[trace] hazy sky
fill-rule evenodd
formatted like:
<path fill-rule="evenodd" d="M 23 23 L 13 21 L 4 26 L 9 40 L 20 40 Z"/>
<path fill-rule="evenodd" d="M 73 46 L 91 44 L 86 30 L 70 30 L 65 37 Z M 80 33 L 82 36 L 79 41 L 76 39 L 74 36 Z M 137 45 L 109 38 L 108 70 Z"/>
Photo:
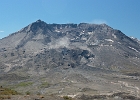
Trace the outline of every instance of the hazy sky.
<path fill-rule="evenodd" d="M 95 23 L 99 24 L 101 23 L 105 23 L 112 27 L 112 28 L 121 30 L 124 33 L 129 36 L 138 37 L 136 38 L 140 39 L 140 0 L 0 0 L 0 38 L 2 38 L 8 35 L 17 31 L 31 23 L 36 21 L 36 20 L 40 19 L 48 23 L 77 23 L 77 24 L 82 22 Z"/>

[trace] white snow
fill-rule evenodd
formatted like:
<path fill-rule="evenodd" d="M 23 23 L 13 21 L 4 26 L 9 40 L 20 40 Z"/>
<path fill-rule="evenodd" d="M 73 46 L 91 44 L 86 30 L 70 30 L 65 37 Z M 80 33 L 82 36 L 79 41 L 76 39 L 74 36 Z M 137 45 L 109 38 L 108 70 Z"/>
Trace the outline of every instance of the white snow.
<path fill-rule="evenodd" d="M 84 34 L 84 32 L 81 32 L 80 35 Z"/>
<path fill-rule="evenodd" d="M 69 40 L 71 40 L 71 41 L 75 40 L 75 38 Z"/>
<path fill-rule="evenodd" d="M 87 38 L 82 38 L 82 40 L 87 40 Z"/>
<path fill-rule="evenodd" d="M 127 47 L 137 52 L 140 52 L 138 51 L 134 48 L 129 46 Z"/>
<path fill-rule="evenodd" d="M 121 44 L 119 41 L 118 44 Z"/>
<path fill-rule="evenodd" d="M 93 34 L 93 32 L 88 32 L 88 34 Z"/>
<path fill-rule="evenodd" d="M 113 37 L 116 38 L 117 38 L 116 35 L 112 34 Z"/>
<path fill-rule="evenodd" d="M 104 40 L 111 42 L 115 42 L 111 39 L 106 39 Z"/>
<path fill-rule="evenodd" d="M 59 33 L 61 31 L 58 30 L 56 30 L 54 31 Z"/>
<path fill-rule="evenodd" d="M 130 37 L 130 38 L 135 39 L 134 37 Z"/>

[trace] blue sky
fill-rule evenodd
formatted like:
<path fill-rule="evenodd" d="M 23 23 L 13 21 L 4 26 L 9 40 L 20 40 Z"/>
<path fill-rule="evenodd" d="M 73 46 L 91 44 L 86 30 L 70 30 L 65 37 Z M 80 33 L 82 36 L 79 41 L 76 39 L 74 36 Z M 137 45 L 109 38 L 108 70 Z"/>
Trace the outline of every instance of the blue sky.
<path fill-rule="evenodd" d="M 128 36 L 132 36 L 137 38 L 140 39 L 140 0 L 0 0 L 0 38 L 2 38 L 8 35 L 17 31 L 31 23 L 36 21 L 36 20 L 40 19 L 48 23 L 82 23 L 80 22 L 95 23 L 99 24 L 101 23 L 105 23 L 112 27 L 112 28 L 121 30 L 122 32 Z"/>

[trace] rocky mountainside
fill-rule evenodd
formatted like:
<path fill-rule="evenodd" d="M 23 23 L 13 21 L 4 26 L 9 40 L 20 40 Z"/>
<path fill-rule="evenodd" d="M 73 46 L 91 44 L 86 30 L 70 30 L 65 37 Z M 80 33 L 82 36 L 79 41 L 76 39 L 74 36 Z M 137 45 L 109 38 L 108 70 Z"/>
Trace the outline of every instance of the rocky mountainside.
<path fill-rule="evenodd" d="M 129 88 L 133 95 L 139 95 L 139 88 L 140 62 L 140 42 L 137 40 L 129 37 L 124 34 L 119 30 L 114 29 L 105 24 L 90 24 L 86 23 L 74 24 L 48 24 L 41 20 L 37 20 L 36 22 L 30 24 L 24 28 L 19 31 L 12 34 L 0 40 L 0 79 L 3 80 L 0 84 L 7 82 L 8 86 L 14 87 L 16 89 L 20 91 L 28 88 L 33 89 L 37 85 L 38 89 L 31 92 L 38 91 L 42 93 L 56 93 L 60 94 L 73 93 L 77 93 L 86 92 L 91 93 L 91 91 L 95 93 L 107 93 L 111 91 L 115 92 L 120 91 L 126 92 Z M 18 87 L 19 82 L 27 82 L 27 80 L 32 83 L 29 88 L 29 86 L 24 87 Z M 46 82 L 47 81 L 46 86 L 39 86 Z M 17 84 L 17 87 L 15 87 L 11 84 Z M 68 88 L 71 86 L 73 88 Z"/>

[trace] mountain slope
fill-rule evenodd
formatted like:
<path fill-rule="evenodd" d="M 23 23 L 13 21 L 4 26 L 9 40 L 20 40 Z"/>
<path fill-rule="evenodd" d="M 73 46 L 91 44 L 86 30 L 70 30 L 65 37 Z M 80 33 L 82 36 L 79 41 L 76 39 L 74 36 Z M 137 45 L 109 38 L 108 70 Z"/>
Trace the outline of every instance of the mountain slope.
<path fill-rule="evenodd" d="M 48 90 L 55 94 L 54 89 L 55 86 L 55 91 L 59 91 L 64 88 L 67 89 L 63 93 L 67 92 L 78 91 L 77 88 L 90 88 L 95 89 L 98 91 L 104 91 L 102 90 L 110 91 L 122 90 L 126 91 L 127 86 L 120 90 L 119 84 L 124 84 L 115 81 L 117 80 L 112 78 L 115 76 L 118 80 L 128 82 L 134 79 L 126 79 L 131 75 L 139 74 L 140 66 L 139 68 L 140 62 L 140 45 L 138 41 L 127 36 L 120 31 L 112 28 L 105 24 L 100 24 L 100 25 L 84 23 L 76 24 L 48 24 L 40 20 L 32 23 L 19 31 L 12 34 L 0 40 L 0 79 L 5 81 L 13 76 L 18 83 L 20 79 L 25 81 L 25 79 L 35 83 L 29 88 L 34 88 L 34 86 L 38 86 L 42 84 L 40 78 L 45 78 L 51 85 Z M 46 89 L 49 87 L 43 88 L 45 89 L 40 88 L 41 93 L 46 93 Z M 134 84 L 137 86 L 138 81 L 129 84 Z M 117 83 L 114 85 L 111 83 L 112 81 Z M 69 90 L 68 86 L 74 87 Z M 114 90 L 115 86 L 119 86 L 115 90 Z M 22 88 L 16 87 L 17 90 Z M 132 87 L 129 89 L 133 91 Z M 3 76 L 6 75 L 7 79 Z M 134 77 L 137 79 L 140 77 Z M 55 84 L 60 84 L 56 86 L 55 85 Z M 107 87 L 102 87 L 105 85 Z M 121 78 L 125 78 L 124 80 Z M 94 86 L 90 84 L 96 85 Z M 112 85 L 112 87 L 108 86 Z M 87 83 L 87 85 L 84 84 Z"/>
<path fill-rule="evenodd" d="M 109 67 L 114 66 L 119 67 L 121 66 L 127 68 L 127 66 L 129 66 L 134 67 L 139 65 L 140 49 L 140 44 L 132 39 L 123 34 L 122 32 L 118 30 L 114 30 L 114 29 L 104 24 L 99 25 L 83 23 L 79 24 L 48 24 L 40 20 L 38 20 L 19 31 L 5 38 L 0 41 L 0 45 L 1 51 L 8 51 L 3 54 L 4 56 L 8 56 L 7 52 L 8 53 L 11 53 L 16 52 L 15 56 L 18 58 L 21 56 L 29 54 L 34 57 L 32 58 L 38 59 L 37 55 L 41 56 L 42 52 L 47 57 L 41 59 L 48 59 L 47 56 L 51 54 L 45 53 L 50 51 L 56 52 L 57 55 L 58 53 L 58 57 L 50 57 L 53 59 L 57 58 L 56 63 L 57 61 L 56 66 L 59 66 L 57 62 L 61 63 L 66 60 L 60 59 L 62 60 L 58 60 L 59 57 L 59 59 L 66 56 L 66 59 L 68 59 L 68 61 L 73 60 L 74 64 L 78 64 L 79 66 L 83 61 L 83 64 L 87 64 L 91 66 L 98 66 L 103 67 L 101 66 Z M 133 62 L 135 63 L 137 64 L 133 64 Z"/>

